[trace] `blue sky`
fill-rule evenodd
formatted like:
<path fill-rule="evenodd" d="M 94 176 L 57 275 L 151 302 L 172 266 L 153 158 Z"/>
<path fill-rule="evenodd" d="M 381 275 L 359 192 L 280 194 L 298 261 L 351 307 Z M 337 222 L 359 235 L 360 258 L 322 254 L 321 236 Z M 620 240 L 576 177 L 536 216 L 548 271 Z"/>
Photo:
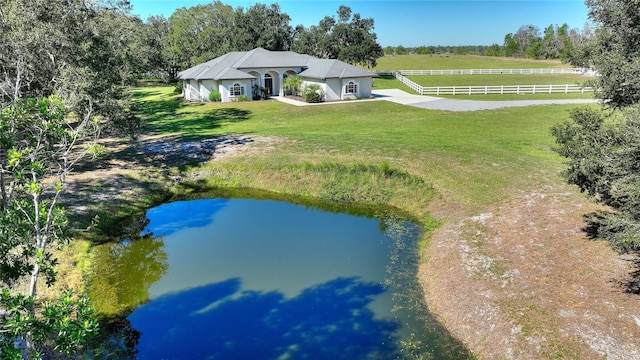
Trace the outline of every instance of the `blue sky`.
<path fill-rule="evenodd" d="M 441 1 L 423 0 L 408 1 L 400 0 L 372 1 L 368 0 L 344 1 L 322 0 L 318 1 L 300 0 L 283 0 L 279 1 L 221 1 L 234 7 L 242 6 L 246 8 L 258 2 L 267 4 L 278 3 L 283 11 L 291 17 L 291 26 L 301 24 L 305 26 L 315 25 L 326 15 L 334 16 L 341 3 L 352 8 L 353 13 L 360 13 L 362 17 L 373 18 L 378 41 L 383 46 L 394 46 L 401 45 L 410 47 L 424 45 L 490 45 L 494 43 L 502 45 L 505 34 L 516 32 L 520 26 L 532 24 L 538 26 L 542 30 L 550 24 L 561 25 L 566 22 L 570 28 L 582 29 L 587 20 L 587 8 L 582 0 L 508 0 L 496 1 L 474 0 L 470 1 L 458 0 Z M 167 19 L 177 8 L 212 3 L 206 0 L 130 0 L 133 6 L 133 14 L 145 19 L 151 15 L 164 15 Z"/>

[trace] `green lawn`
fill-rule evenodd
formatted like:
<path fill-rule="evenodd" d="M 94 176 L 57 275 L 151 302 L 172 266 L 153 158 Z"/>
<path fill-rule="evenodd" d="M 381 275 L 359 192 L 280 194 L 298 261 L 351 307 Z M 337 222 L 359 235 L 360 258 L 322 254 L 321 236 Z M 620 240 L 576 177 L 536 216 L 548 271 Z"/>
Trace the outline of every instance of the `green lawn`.
<path fill-rule="evenodd" d="M 477 55 L 441 55 L 404 55 L 384 56 L 378 60 L 374 71 L 397 70 L 428 70 L 451 69 L 503 69 L 526 68 L 571 68 L 571 64 L 564 64 L 557 60 L 538 60 L 514 58 L 481 56 Z"/>
<path fill-rule="evenodd" d="M 539 74 L 521 75 L 436 75 L 414 76 L 405 76 L 420 85 L 425 86 L 474 86 L 497 85 L 537 85 L 560 84 L 581 84 L 593 78 L 572 74 L 549 74 L 543 75 Z"/>
<path fill-rule="evenodd" d="M 449 75 L 417 76 L 408 76 L 406 77 L 422 86 L 472 86 L 495 85 L 535 85 L 558 84 L 574 84 L 583 83 L 592 78 L 583 76 L 567 74 L 549 75 L 531 74 L 533 75 Z M 488 95 L 442 95 L 441 97 L 457 99 L 484 100 L 508 100 L 541 99 L 588 99 L 593 98 L 593 92 L 587 92 L 583 93 L 573 93 L 565 94 L 561 93 L 547 94 L 510 94 L 502 95 L 498 94 Z M 413 94 L 417 93 L 396 79 L 387 77 L 381 77 L 373 79 L 373 90 L 380 89 L 388 89 L 397 88 Z"/>
<path fill-rule="evenodd" d="M 310 164 L 336 164 L 345 166 L 385 164 L 422 179 L 428 185 L 432 184 L 439 194 L 446 194 L 448 200 L 464 203 L 473 208 L 484 206 L 504 196 L 511 188 L 529 185 L 542 173 L 557 173 L 562 162 L 551 150 L 553 143 L 549 130 L 553 124 L 568 118 L 568 110 L 576 106 L 543 106 L 460 113 L 419 109 L 383 101 L 373 102 L 358 102 L 308 107 L 296 107 L 273 100 L 230 104 L 191 104 L 178 102 L 170 93 L 172 88 L 145 88 L 136 90 L 136 95 L 147 118 L 147 131 L 151 133 L 178 134 L 188 138 L 197 138 L 230 133 L 278 137 L 286 140 L 278 145 L 275 150 L 211 165 L 211 172 L 225 175 L 212 181 L 214 185 L 265 188 L 269 190 L 315 196 L 324 191 L 323 184 L 313 183 Z M 413 195 L 403 193 L 417 188 L 404 189 L 402 183 L 390 184 L 394 192 L 383 201 L 415 213 L 424 212 L 411 203 Z M 425 194 L 420 206 L 425 205 L 433 194 Z"/>

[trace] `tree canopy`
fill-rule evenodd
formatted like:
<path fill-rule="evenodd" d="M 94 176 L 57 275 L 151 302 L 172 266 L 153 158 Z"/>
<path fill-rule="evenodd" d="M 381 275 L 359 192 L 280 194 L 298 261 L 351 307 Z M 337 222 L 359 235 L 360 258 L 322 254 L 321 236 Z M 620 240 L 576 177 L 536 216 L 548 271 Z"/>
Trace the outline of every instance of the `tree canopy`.
<path fill-rule="evenodd" d="M 590 221 L 598 236 L 609 240 L 620 251 L 640 250 L 640 81 L 637 75 L 640 71 L 640 61 L 638 57 L 638 44 L 640 40 L 640 8 L 636 3 L 623 0 L 588 0 L 589 17 L 597 25 L 594 37 L 579 48 L 572 60 L 575 65 L 593 67 L 600 75 L 593 82 L 596 96 L 601 100 L 605 109 L 597 110 L 592 108 L 578 109 L 571 114 L 572 121 L 557 125 L 552 130 L 558 144 L 557 152 L 568 159 L 568 168 L 566 174 L 569 183 L 575 184 L 594 198 L 613 209 L 593 216 Z"/>
<path fill-rule="evenodd" d="M 42 354 L 53 349 L 67 353 L 75 352 L 98 327 L 86 298 L 75 299 L 70 292 L 57 299 L 48 299 L 45 303 L 37 295 L 39 279 L 43 277 L 48 287 L 56 282 L 56 259 L 50 249 L 63 244 L 70 238 L 65 211 L 59 204 L 60 196 L 65 187 L 67 176 L 79 160 L 96 151 L 97 147 L 90 145 L 99 133 L 97 124 L 90 113 L 72 125 L 68 120 L 66 107 L 59 97 L 35 99 L 16 99 L 13 104 L 0 110 L 0 224 L 0 284 L 1 288 L 0 303 L 0 352 L 3 358 L 41 358 Z M 28 283 L 28 290 L 24 292 L 15 291 L 12 286 L 17 283 Z M 80 147 L 78 142 L 84 142 L 86 146 Z"/>
<path fill-rule="evenodd" d="M 144 63 L 137 47 L 137 20 L 129 15 L 130 5 L 125 1 L 112 2 L 107 0 L 88 2 L 77 0 L 0 0 L 0 43 L 4 45 L 0 55 L 0 105 L 5 106 L 21 98 L 47 97 L 51 95 L 57 95 L 80 116 L 89 113 L 103 116 L 108 128 L 118 131 L 124 131 L 134 135 L 140 125 L 130 111 L 131 104 L 124 90 L 143 70 L 138 64 Z"/>
<path fill-rule="evenodd" d="M 596 25 L 593 40 L 589 42 L 583 47 L 581 56 L 573 60 L 577 64 L 588 66 L 598 70 L 600 76 L 593 81 L 595 92 L 597 97 L 606 101 L 608 105 L 616 108 L 637 104 L 640 100 L 640 59 L 638 55 L 640 48 L 640 9 L 637 2 L 618 0 L 609 1 L 597 0 L 587 0 L 586 3 L 589 7 L 589 17 Z"/>
<path fill-rule="evenodd" d="M 375 66 L 377 59 L 383 55 L 383 50 L 377 42 L 377 37 L 374 31 L 374 21 L 370 18 L 362 18 L 359 13 L 353 14 L 349 7 L 341 6 L 334 17 L 326 16 L 316 25 L 306 28 L 300 24 L 294 28 L 290 25 L 291 19 L 277 4 L 268 5 L 257 3 L 245 9 L 241 7 L 234 8 L 219 1 L 213 3 L 178 9 L 171 15 L 166 23 L 167 33 L 164 44 L 158 44 L 163 48 L 164 64 L 168 64 L 175 69 L 184 69 L 219 56 L 231 51 L 246 51 L 259 47 L 269 50 L 282 51 L 290 50 L 322 58 L 332 58 L 355 64 L 361 64 L 365 66 Z M 147 19 L 146 27 L 160 28 L 159 17 Z M 157 34 L 156 30 L 150 30 L 151 34 Z"/>
<path fill-rule="evenodd" d="M 292 50 L 321 58 L 329 58 L 338 59 L 353 64 L 359 64 L 370 67 L 375 67 L 378 58 L 384 55 L 383 49 L 377 42 L 377 36 L 374 31 L 374 20 L 370 18 L 362 18 L 359 13 L 352 14 L 351 8 L 341 5 L 337 11 L 337 16 L 326 16 L 316 25 L 306 28 L 300 26 L 296 27 L 296 37 L 292 45 Z"/>
<path fill-rule="evenodd" d="M 135 117 L 126 87 L 144 71 L 144 53 L 139 51 L 142 38 L 140 20 L 129 15 L 128 1 L 38 0 L 0 0 L 0 93 L 0 234 L 0 353 L 3 358 L 41 358 L 60 352 L 69 354 L 75 352 L 98 327 L 87 299 L 65 292 L 59 297 L 40 297 L 37 289 L 55 284 L 57 260 L 51 250 L 68 242 L 71 235 L 65 211 L 59 201 L 69 175 L 78 161 L 97 151 L 96 140 L 102 128 L 135 136 L 140 126 L 139 119 Z"/>

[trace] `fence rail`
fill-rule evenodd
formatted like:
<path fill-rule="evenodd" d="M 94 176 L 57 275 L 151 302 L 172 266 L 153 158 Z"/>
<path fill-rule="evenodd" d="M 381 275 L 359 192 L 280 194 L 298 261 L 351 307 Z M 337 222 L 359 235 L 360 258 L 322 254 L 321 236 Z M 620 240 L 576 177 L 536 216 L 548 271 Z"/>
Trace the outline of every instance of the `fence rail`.
<path fill-rule="evenodd" d="M 399 73 L 394 73 L 395 77 L 404 84 L 421 95 L 450 95 L 503 94 L 533 94 L 570 93 L 577 93 L 592 92 L 593 88 L 575 84 L 532 85 L 498 85 L 476 86 L 444 86 L 424 87 L 410 80 Z"/>
<path fill-rule="evenodd" d="M 560 85 L 518 85 L 480 86 L 450 86 L 422 87 L 421 95 L 450 95 L 503 94 L 533 94 L 572 93 L 581 93 L 594 91 L 590 88 L 574 84 L 564 84 Z"/>
<path fill-rule="evenodd" d="M 573 74 L 593 76 L 594 74 L 593 70 L 582 68 L 542 68 L 538 69 L 471 69 L 449 70 L 400 70 L 396 72 L 404 76 L 409 75 L 498 75 L 521 74 Z"/>

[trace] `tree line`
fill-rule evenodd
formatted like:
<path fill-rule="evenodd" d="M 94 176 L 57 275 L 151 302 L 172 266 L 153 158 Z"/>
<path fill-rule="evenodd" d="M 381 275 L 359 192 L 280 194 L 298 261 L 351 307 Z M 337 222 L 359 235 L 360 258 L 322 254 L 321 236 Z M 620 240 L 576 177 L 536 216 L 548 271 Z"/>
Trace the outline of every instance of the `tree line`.
<path fill-rule="evenodd" d="M 219 1 L 213 3 L 178 9 L 167 19 L 162 16 L 153 16 L 138 24 L 142 33 L 147 54 L 146 69 L 148 73 L 175 78 L 178 70 L 187 68 L 222 55 L 231 51 L 246 51 L 259 47 L 275 51 L 293 51 L 318 57 L 338 59 L 354 65 L 358 64 L 369 67 L 374 67 L 378 58 L 384 55 L 382 49 L 377 42 L 373 19 L 363 17 L 346 6 L 340 6 L 334 16 L 325 16 L 318 24 L 307 27 L 300 25 L 292 26 L 290 17 L 280 9 L 278 4 L 267 5 L 258 3 L 247 8 L 240 7 L 234 8 Z"/>
<path fill-rule="evenodd" d="M 541 31 L 539 27 L 532 25 L 521 26 L 516 32 L 506 34 L 502 45 L 495 43 L 491 45 L 443 46 L 431 46 L 405 47 L 401 45 L 395 47 L 387 46 L 384 50 L 385 55 L 424 54 L 453 54 L 462 55 L 473 54 L 491 56 L 518 57 L 536 59 L 558 59 L 569 63 L 579 56 L 578 52 L 593 38 L 593 30 L 587 25 L 581 30 L 574 28 L 570 28 L 566 23 L 560 26 L 556 25 L 550 25 Z"/>

